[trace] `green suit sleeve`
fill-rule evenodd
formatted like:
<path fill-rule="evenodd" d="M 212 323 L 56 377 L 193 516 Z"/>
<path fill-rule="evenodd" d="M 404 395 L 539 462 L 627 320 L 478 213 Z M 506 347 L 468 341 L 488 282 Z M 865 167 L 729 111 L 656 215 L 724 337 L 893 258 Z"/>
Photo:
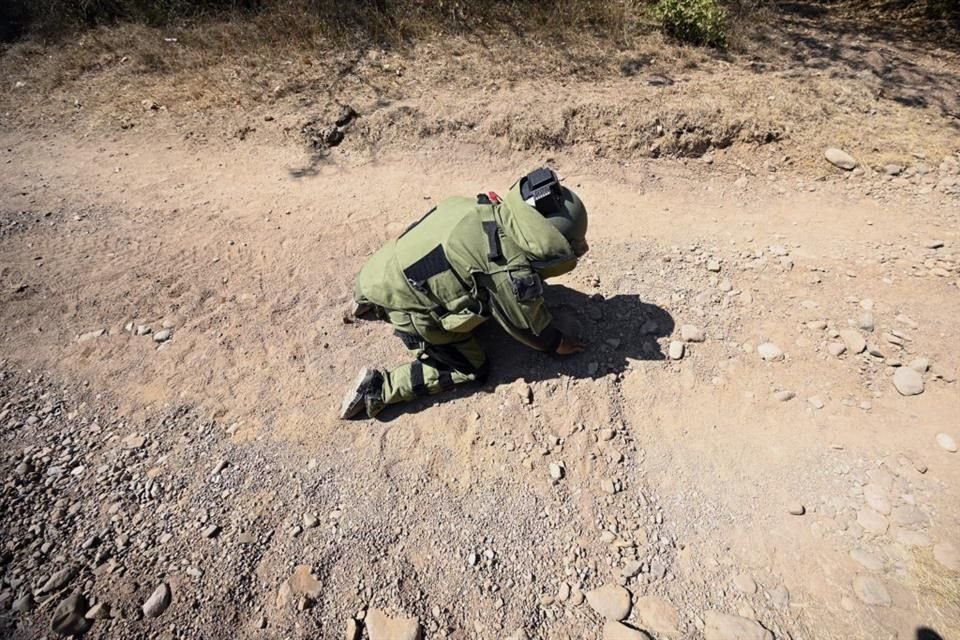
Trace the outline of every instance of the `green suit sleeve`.
<path fill-rule="evenodd" d="M 489 290 L 491 313 L 500 325 L 516 340 L 536 350 L 554 353 L 562 337 L 561 333 L 552 325 L 552 318 L 542 295 L 531 296 L 518 294 L 515 282 L 523 278 L 528 278 L 535 275 L 532 270 L 516 270 L 492 274 Z"/>

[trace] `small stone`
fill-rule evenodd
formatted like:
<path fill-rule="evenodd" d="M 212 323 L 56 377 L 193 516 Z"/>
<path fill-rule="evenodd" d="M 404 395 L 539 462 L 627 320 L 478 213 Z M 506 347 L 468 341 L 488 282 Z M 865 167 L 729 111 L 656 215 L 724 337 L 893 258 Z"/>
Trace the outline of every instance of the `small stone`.
<path fill-rule="evenodd" d="M 922 374 L 928 371 L 930 367 L 930 361 L 926 358 L 915 358 L 909 365 L 910 368 L 917 372 Z"/>
<path fill-rule="evenodd" d="M 739 616 L 726 614 L 715 611 L 707 611 L 704 617 L 704 640 L 773 640 L 774 635 L 756 621 Z"/>
<path fill-rule="evenodd" d="M 940 447 L 948 452 L 953 453 L 958 452 L 958 445 L 954 438 L 945 433 L 938 433 L 936 436 L 936 442 Z"/>
<path fill-rule="evenodd" d="M 563 581 L 558 587 L 557 600 L 562 602 L 568 600 L 570 596 L 571 592 L 571 588 L 569 584 Z"/>
<path fill-rule="evenodd" d="M 926 525 L 928 522 L 928 517 L 918 506 L 910 504 L 896 506 L 892 511 L 891 518 L 895 524 L 902 526 L 915 526 Z"/>
<path fill-rule="evenodd" d="M 303 516 L 303 524 L 304 528 L 308 529 L 317 527 L 320 521 L 318 517 L 314 514 L 310 513 L 304 513 Z"/>
<path fill-rule="evenodd" d="M 298 565 L 287 582 L 293 595 L 302 595 L 314 600 L 318 598 L 322 595 L 323 589 L 322 583 L 313 576 L 311 565 Z"/>
<path fill-rule="evenodd" d="M 781 402 L 786 402 L 792 400 L 796 395 L 793 391 L 785 390 L 781 390 L 774 393 L 775 399 Z"/>
<path fill-rule="evenodd" d="M 152 328 L 148 325 L 138 325 L 135 330 L 135 336 L 144 336 L 149 334 L 152 332 Z"/>
<path fill-rule="evenodd" d="M 881 535 L 886 532 L 889 525 L 886 518 L 872 509 L 868 508 L 859 511 L 857 517 L 857 523 L 866 531 L 875 535 Z"/>
<path fill-rule="evenodd" d="M 871 483 L 863 487 L 863 494 L 866 504 L 877 512 L 883 515 L 889 515 L 891 512 L 891 506 L 888 497 L 887 490 L 876 484 Z"/>
<path fill-rule="evenodd" d="M 908 367 L 899 367 L 894 374 L 893 379 L 893 383 L 898 392 L 904 396 L 911 396 L 923 393 L 924 389 L 924 384 L 922 376 L 920 373 Z"/>
<path fill-rule="evenodd" d="M 807 327 L 812 330 L 822 330 L 826 329 L 828 325 L 826 321 L 820 320 L 811 321 L 806 323 Z"/>
<path fill-rule="evenodd" d="M 77 339 L 78 342 L 86 342 L 100 337 L 106 334 L 106 329 L 97 329 L 99 330 L 90 331 L 79 335 Z"/>
<path fill-rule="evenodd" d="M 875 321 L 874 317 L 872 313 L 867 312 L 860 316 L 858 322 L 858 326 L 861 330 L 865 331 L 870 332 L 874 331 L 875 327 Z"/>
<path fill-rule="evenodd" d="M 706 268 L 708 271 L 717 273 L 721 271 L 721 264 L 719 260 L 713 259 L 709 259 L 706 264 Z"/>
<path fill-rule="evenodd" d="M 741 592 L 748 595 L 756 593 L 757 589 L 757 585 L 751 576 L 744 574 L 739 574 L 733 578 L 733 584 L 736 589 Z"/>
<path fill-rule="evenodd" d="M 344 636 L 345 640 L 360 640 L 361 634 L 360 628 L 356 620 L 350 617 L 347 622 Z"/>
<path fill-rule="evenodd" d="M 54 573 L 41 587 L 37 593 L 40 595 L 45 595 L 59 590 L 65 587 L 75 578 L 80 569 L 75 565 L 69 565 Z"/>
<path fill-rule="evenodd" d="M 841 355 L 846 352 L 847 348 L 845 344 L 841 342 L 832 342 L 828 344 L 828 349 L 829 353 L 835 357 L 839 357 Z"/>
<path fill-rule="evenodd" d="M 172 596 L 170 586 L 166 583 L 160 583 L 150 597 L 143 603 L 142 608 L 143 614 L 147 617 L 154 618 L 159 616 L 168 608 L 171 603 Z"/>
<path fill-rule="evenodd" d="M 847 350 L 856 355 L 862 352 L 866 349 L 866 342 L 860 333 L 853 329 L 845 329 L 838 332 L 840 337 L 847 349 Z"/>
<path fill-rule="evenodd" d="M 110 605 L 104 602 L 98 602 L 86 612 L 85 617 L 90 620 L 96 620 L 111 619 L 111 609 Z"/>
<path fill-rule="evenodd" d="M 936 561 L 945 568 L 955 572 L 960 571 L 960 549 L 954 543 L 944 541 L 936 544 L 933 548 L 933 554 Z"/>
<path fill-rule="evenodd" d="M 705 335 L 703 330 L 695 325 L 686 324 L 681 326 L 681 336 L 684 342 L 703 342 L 705 339 Z"/>
<path fill-rule="evenodd" d="M 53 613 L 50 626 L 52 631 L 63 636 L 81 635 L 89 629 L 91 622 L 84 617 L 87 610 L 87 601 L 80 592 L 76 592 L 60 602 Z"/>
<path fill-rule="evenodd" d="M 138 449 L 143 447 L 146 441 L 146 437 L 139 434 L 131 434 L 122 439 L 122 441 L 124 446 L 128 449 Z"/>
<path fill-rule="evenodd" d="M 153 334 L 153 341 L 160 343 L 164 342 L 168 340 L 172 337 L 173 333 L 172 329 L 164 329 Z"/>
<path fill-rule="evenodd" d="M 631 595 L 629 591 L 620 585 L 608 584 L 599 588 L 586 592 L 586 599 L 589 604 L 597 613 L 609 620 L 619 621 L 626 618 L 630 612 L 631 604 Z"/>
<path fill-rule="evenodd" d="M 414 617 L 388 617 L 381 611 L 377 609 L 370 609 L 365 616 L 364 624 L 370 640 L 420 640 L 422 632 L 418 618 Z"/>
<path fill-rule="evenodd" d="M 220 527 L 217 525 L 210 525 L 203 530 L 202 534 L 204 538 L 212 538 L 217 536 L 220 531 Z"/>
<path fill-rule="evenodd" d="M 673 635 L 678 633 L 679 625 L 679 612 L 670 602 L 660 597 L 651 595 L 637 598 L 633 608 L 633 617 L 645 628 L 657 634 Z"/>
<path fill-rule="evenodd" d="M 865 604 L 869 606 L 889 607 L 892 603 L 891 599 L 887 590 L 880 580 L 872 576 L 857 576 L 852 583 L 854 594 Z"/>
<path fill-rule="evenodd" d="M 613 479 L 607 478 L 601 479 L 600 487 L 603 492 L 608 494 L 613 495 L 617 492 L 616 485 Z"/>
<path fill-rule="evenodd" d="M 844 170 L 850 171 L 854 169 L 858 166 L 857 160 L 847 153 L 837 148 L 827 148 L 824 155 L 826 159 L 835 166 Z"/>
<path fill-rule="evenodd" d="M 929 249 L 933 249 L 933 250 L 941 248 L 945 246 L 945 242 L 942 240 L 930 240 L 925 243 L 925 248 Z"/>
<path fill-rule="evenodd" d="M 888 164 L 884 166 L 884 171 L 886 175 L 891 176 L 896 176 L 903 172 L 903 167 L 899 165 L 895 164 Z"/>
<path fill-rule="evenodd" d="M 552 479 L 557 480 L 561 480 L 564 476 L 564 468 L 561 464 L 555 463 L 550 463 L 549 468 L 550 475 Z"/>
<path fill-rule="evenodd" d="M 871 571 L 880 571 L 883 566 L 883 562 L 874 555 L 862 549 L 854 549 L 850 551 L 850 557 L 855 561 L 865 568 Z"/>
<path fill-rule="evenodd" d="M 801 503 L 797 502 L 792 502 L 788 507 L 788 511 L 791 515 L 800 516 L 804 515 L 806 512 L 805 506 Z"/>
<path fill-rule="evenodd" d="M 611 620 L 607 620 L 602 629 L 602 640 L 651 640 L 651 637 L 643 631 L 631 627 L 619 622 Z"/>
<path fill-rule="evenodd" d="M 683 358 L 685 351 L 685 346 L 683 342 L 679 341 L 671 341 L 669 345 L 668 355 L 671 360 L 679 360 Z"/>
<path fill-rule="evenodd" d="M 603 428 L 598 433 L 598 439 L 603 442 L 612 440 L 616 434 L 615 430 L 610 428 Z"/>
<path fill-rule="evenodd" d="M 815 409 L 819 410 L 824 408 L 825 404 L 818 396 L 813 396 L 808 399 L 808 404 Z"/>
<path fill-rule="evenodd" d="M 12 602 L 11 608 L 14 612 L 23 613 L 27 612 L 33 609 L 35 603 L 34 602 L 33 596 L 29 591 Z"/>
<path fill-rule="evenodd" d="M 770 342 L 761 343 L 757 348 L 757 352 L 763 361 L 778 361 L 783 359 L 784 357 L 783 351 L 776 345 Z"/>

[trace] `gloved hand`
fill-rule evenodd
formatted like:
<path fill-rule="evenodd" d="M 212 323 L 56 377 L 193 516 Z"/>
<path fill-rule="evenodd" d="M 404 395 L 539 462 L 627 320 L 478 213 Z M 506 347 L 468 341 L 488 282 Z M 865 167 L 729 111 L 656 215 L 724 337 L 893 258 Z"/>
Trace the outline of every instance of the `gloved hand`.
<path fill-rule="evenodd" d="M 584 351 L 586 345 L 579 339 L 575 337 L 564 335 L 555 352 L 558 355 L 565 356 L 575 354 Z"/>

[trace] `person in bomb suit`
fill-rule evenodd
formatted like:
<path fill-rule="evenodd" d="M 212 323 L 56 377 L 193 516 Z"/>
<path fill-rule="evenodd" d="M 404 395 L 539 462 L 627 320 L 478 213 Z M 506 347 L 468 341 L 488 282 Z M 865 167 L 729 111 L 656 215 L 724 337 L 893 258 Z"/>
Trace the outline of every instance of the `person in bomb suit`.
<path fill-rule="evenodd" d="M 445 391 L 462 384 L 485 381 L 489 361 L 472 331 L 492 317 L 516 340 L 536 350 L 563 356 L 581 352 L 585 345 L 575 336 L 565 335 L 555 326 L 543 296 L 543 280 L 572 271 L 587 250 L 587 208 L 573 191 L 561 185 L 554 171 L 541 167 L 517 181 L 502 200 L 496 193 L 447 198 L 370 257 L 363 266 L 356 281 L 352 314 L 358 318 L 386 320 L 415 357 L 413 362 L 388 370 L 362 369 L 343 400 L 339 418 L 373 417 L 390 405 Z"/>

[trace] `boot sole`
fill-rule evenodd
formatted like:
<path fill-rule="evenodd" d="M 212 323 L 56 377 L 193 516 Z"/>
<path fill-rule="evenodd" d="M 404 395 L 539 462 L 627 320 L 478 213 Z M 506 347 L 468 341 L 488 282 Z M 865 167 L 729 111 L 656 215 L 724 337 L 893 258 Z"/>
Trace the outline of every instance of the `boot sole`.
<path fill-rule="evenodd" d="M 364 369 L 359 372 L 357 379 L 350 390 L 344 398 L 340 408 L 339 416 L 341 420 L 346 420 L 354 417 L 366 410 L 364 399 L 364 389 L 372 380 L 376 372 L 372 369 Z"/>

